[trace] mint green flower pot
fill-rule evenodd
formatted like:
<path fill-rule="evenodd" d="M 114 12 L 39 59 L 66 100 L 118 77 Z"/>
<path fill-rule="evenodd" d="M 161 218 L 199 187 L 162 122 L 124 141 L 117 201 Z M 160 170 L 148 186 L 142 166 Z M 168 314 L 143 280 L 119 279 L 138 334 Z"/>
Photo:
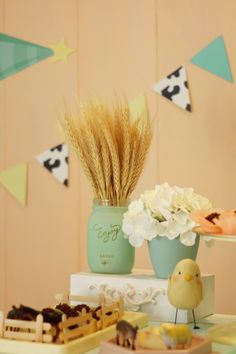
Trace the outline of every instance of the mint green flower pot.
<path fill-rule="evenodd" d="M 170 240 L 166 237 L 162 237 L 158 236 L 153 239 L 153 240 L 148 242 L 149 253 L 154 271 L 157 278 L 161 278 L 166 279 L 173 271 L 177 263 L 181 260 L 186 258 L 190 259 L 195 260 L 197 255 L 199 244 L 199 235 L 197 235 L 195 240 L 195 244 L 192 246 L 186 246 L 181 243 L 179 237 L 172 240 Z"/>
<path fill-rule="evenodd" d="M 124 234 L 122 230 L 123 213 L 127 211 L 127 206 L 103 206 L 94 204 L 92 213 L 89 219 L 88 225 L 87 252 L 89 266 L 92 272 L 101 273 L 123 274 L 130 273 L 133 267 L 135 255 L 134 248 L 129 243 L 128 239 L 124 239 Z"/>

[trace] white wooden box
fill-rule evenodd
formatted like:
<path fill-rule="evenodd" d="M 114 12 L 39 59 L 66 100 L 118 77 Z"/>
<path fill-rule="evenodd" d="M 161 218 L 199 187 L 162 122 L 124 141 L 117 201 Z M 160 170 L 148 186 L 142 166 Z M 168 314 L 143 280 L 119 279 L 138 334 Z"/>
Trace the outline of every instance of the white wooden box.
<path fill-rule="evenodd" d="M 166 292 L 168 280 L 164 279 L 160 279 L 156 278 L 153 272 L 148 270 L 135 270 L 134 272 L 126 275 L 100 274 L 88 272 L 83 272 L 71 275 L 70 286 L 70 295 L 94 295 L 100 292 L 106 293 L 105 295 L 114 299 L 121 294 L 124 296 L 125 304 L 125 309 L 133 311 L 140 311 L 145 312 L 149 315 L 149 320 L 160 321 L 174 321 L 175 313 L 175 308 L 169 303 Z M 199 306 L 195 309 L 196 320 L 210 315 L 214 313 L 214 275 L 208 274 L 202 274 L 203 286 L 203 300 Z M 192 312 L 185 310 L 178 310 L 178 322 L 185 323 L 192 322 Z"/>

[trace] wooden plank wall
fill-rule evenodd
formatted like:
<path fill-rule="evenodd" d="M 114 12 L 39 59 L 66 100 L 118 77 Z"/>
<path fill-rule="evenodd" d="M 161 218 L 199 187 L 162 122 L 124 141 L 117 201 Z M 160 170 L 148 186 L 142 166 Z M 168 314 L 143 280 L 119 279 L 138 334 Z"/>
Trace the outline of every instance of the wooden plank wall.
<path fill-rule="evenodd" d="M 77 214 L 78 194 L 78 165 L 70 168 L 70 188 L 66 188 L 58 182 L 43 168 L 35 161 L 34 156 L 54 146 L 62 141 L 62 137 L 59 132 L 55 109 L 62 105 L 64 98 L 69 100 L 74 97 L 77 90 L 77 83 L 76 70 L 78 52 L 76 51 L 67 64 L 60 62 L 52 63 L 50 59 L 40 62 L 1 82 L 2 87 L 6 89 L 4 121 L 0 123 L 5 125 L 5 148 L 4 159 L 6 168 L 24 161 L 29 161 L 28 205 L 23 209 L 9 194 L 4 192 L 5 203 L 5 229 L 4 236 L 6 240 L 5 250 L 6 258 L 6 307 L 9 308 L 13 304 L 23 303 L 39 307 L 53 303 L 54 295 L 58 290 L 62 292 L 69 287 L 69 275 L 79 269 L 78 230 L 77 226 L 78 218 Z M 64 37 L 68 46 L 77 49 L 77 2 L 73 0 L 66 1 L 62 0 L 42 1 L 14 0 L 0 2 L 4 9 L 1 14 L 4 18 L 4 33 L 46 46 L 57 43 Z M 71 161 L 73 166 L 73 155 Z"/>
<path fill-rule="evenodd" d="M 136 0 L 122 1 L 111 0 L 79 0 L 78 25 L 80 59 L 78 69 L 78 90 L 80 101 L 86 100 L 90 97 L 102 96 L 108 100 L 114 98 L 114 93 L 125 94 L 130 100 L 143 93 L 147 95 L 151 116 L 154 120 L 154 137 L 148 162 L 134 194 L 138 196 L 144 188 L 152 188 L 157 181 L 158 163 L 156 152 L 157 148 L 156 96 L 149 90 L 157 76 L 156 70 L 157 66 L 156 59 L 156 30 L 155 1 Z M 87 220 L 91 212 L 92 198 L 92 192 L 84 176 L 82 174 L 79 191 L 80 195 L 79 214 L 82 220 Z M 146 245 L 141 249 L 136 251 L 136 266 L 142 268 L 150 266 Z M 83 268 L 87 263 L 87 254 L 83 251 L 80 255 Z M 86 221 L 80 224 L 80 235 L 86 235 Z M 81 249 L 86 249 L 86 237 L 80 237 Z"/>
<path fill-rule="evenodd" d="M 236 45 L 235 38 L 236 32 L 234 16 L 236 9 L 236 2 L 232 0 L 223 1 L 219 0 L 190 0 L 158 0 L 157 13 L 157 19 L 158 27 L 156 40 L 158 44 L 158 74 L 160 78 L 171 72 L 181 65 L 185 63 L 188 77 L 193 110 L 193 114 L 186 114 L 180 109 L 162 98 L 158 98 L 158 154 L 159 182 L 168 181 L 173 184 L 194 187 L 197 192 L 206 196 L 210 199 L 215 207 L 230 208 L 236 208 L 236 191 L 235 187 L 236 171 L 235 165 L 236 151 L 236 141 L 235 137 L 236 125 L 236 103 L 235 99 L 236 89 L 235 83 L 230 83 L 197 67 L 189 62 L 190 58 L 217 37 L 223 35 L 229 58 L 234 80 L 236 76 Z M 235 261 L 236 244 L 224 243 L 216 241 L 214 247 L 210 248 L 206 247 L 204 242 L 201 242 L 198 258 L 198 262 L 203 272 L 215 274 L 216 280 L 215 300 L 216 312 L 221 313 L 236 313 L 235 297 L 236 293 L 236 284 L 229 275 L 236 270 Z"/>
<path fill-rule="evenodd" d="M 2 307 L 6 293 L 6 308 L 19 303 L 40 307 L 52 304 L 54 293 L 66 291 L 69 286 L 69 274 L 87 268 L 86 245 L 86 230 L 93 199 L 91 189 L 74 155 L 70 154 L 70 189 L 63 187 L 34 160 L 35 155 L 61 142 L 61 138 L 57 127 L 55 109 L 65 99 L 73 105 L 75 94 L 82 101 L 98 96 L 110 99 L 114 92 L 125 94 L 129 100 L 141 93 L 146 93 L 151 115 L 154 119 L 154 139 L 146 166 L 133 197 L 138 196 L 142 190 L 153 188 L 155 184 L 167 181 L 173 184 L 194 187 L 198 192 L 208 196 L 216 206 L 228 208 L 235 207 L 235 192 L 234 183 L 236 174 L 235 159 L 236 143 L 235 136 L 235 85 L 207 73 L 188 63 L 190 57 L 220 34 L 224 34 L 234 76 L 236 72 L 235 15 L 236 5 L 235 0 L 177 0 L 40 0 L 0 0 L 0 30 L 17 37 L 47 46 L 58 42 L 64 36 L 69 47 L 74 48 L 77 52 L 71 56 L 67 65 L 60 63 L 51 64 L 50 59 L 37 64 L 5 80 L 0 83 L 0 168 L 6 168 L 23 161 L 29 161 L 29 187 L 27 208 L 23 208 L 7 193 L 0 188 L 0 300 Z M 235 245 L 217 243 L 213 249 L 208 249 L 202 243 L 199 254 L 199 263 L 203 271 L 216 274 L 216 312 L 236 312 L 235 302 L 236 286 L 228 274 L 235 272 Z M 194 113 L 189 114 L 154 93 L 150 89 L 155 82 L 182 64 L 187 64 Z M 151 267 L 146 245 L 136 252 L 136 268 Z"/>
<path fill-rule="evenodd" d="M 5 238 L 6 216 L 6 195 L 2 188 L 0 188 L 0 309 L 4 308 L 5 304 L 5 296 L 6 286 L 5 279 L 6 281 L 5 256 Z M 5 142 L 6 144 L 5 135 L 5 91 L 6 87 L 5 83 L 1 83 L 0 86 L 0 170 L 3 170 L 5 166 Z M 4 32 L 4 0 L 0 0 L 0 32 Z"/>

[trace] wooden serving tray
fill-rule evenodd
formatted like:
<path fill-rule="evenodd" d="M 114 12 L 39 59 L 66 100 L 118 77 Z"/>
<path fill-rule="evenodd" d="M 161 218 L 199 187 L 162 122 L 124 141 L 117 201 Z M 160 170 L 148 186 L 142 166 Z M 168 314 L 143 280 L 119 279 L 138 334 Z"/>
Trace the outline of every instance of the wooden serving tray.
<path fill-rule="evenodd" d="M 192 342 L 190 347 L 185 349 L 148 349 L 136 348 L 136 350 L 125 348 L 116 344 L 115 338 L 112 339 L 106 342 L 102 342 L 100 349 L 100 354 L 137 354 L 189 354 L 208 354 L 212 353 L 212 348 L 210 340 L 205 338 L 205 337 L 193 335 Z"/>
<path fill-rule="evenodd" d="M 110 339 L 115 336 L 116 332 L 116 325 L 112 325 L 104 329 L 81 338 L 73 340 L 65 344 L 47 343 L 41 343 L 21 341 L 17 340 L 5 339 L 0 339 L 0 353 L 9 354 L 43 354 L 47 353 L 54 354 L 80 354 L 85 352 L 93 348 L 98 346 L 103 341 Z M 148 324 L 148 318 L 146 313 L 136 312 L 124 312 L 123 319 L 128 321 L 134 325 L 137 325 L 141 328 Z"/>

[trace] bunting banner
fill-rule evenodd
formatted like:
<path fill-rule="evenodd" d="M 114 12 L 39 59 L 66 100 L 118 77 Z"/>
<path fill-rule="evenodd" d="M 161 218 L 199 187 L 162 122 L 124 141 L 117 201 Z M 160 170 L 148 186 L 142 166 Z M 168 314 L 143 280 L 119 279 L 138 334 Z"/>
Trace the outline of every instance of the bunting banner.
<path fill-rule="evenodd" d="M 5 188 L 14 198 L 18 200 L 21 205 L 24 206 L 26 205 L 27 185 L 27 177 L 28 165 L 26 161 L 22 163 L 14 166 L 1 172 L 0 173 L 0 182 Z"/>
<path fill-rule="evenodd" d="M 39 45 L 20 39 L 7 35 L 3 33 L 0 33 L 0 81 L 27 68 L 34 64 L 35 64 L 52 56 L 52 62 L 61 61 L 67 64 L 68 60 L 68 56 L 74 52 L 74 50 L 66 46 L 64 38 L 57 44 L 51 45 L 50 47 L 46 47 Z"/>
<path fill-rule="evenodd" d="M 203 69 L 224 79 L 230 82 L 233 82 L 233 78 L 232 76 L 229 62 L 225 46 L 223 36 L 219 36 L 207 46 L 195 55 L 195 56 L 191 58 L 191 62 L 196 65 Z"/>
<path fill-rule="evenodd" d="M 49 57 L 53 55 L 53 50 L 49 48 L 45 47 L 29 42 L 1 33 L 0 34 L 0 80 L 1 80 L 22 70 Z"/>
<path fill-rule="evenodd" d="M 68 163 L 69 165 L 68 149 L 67 145 L 63 143 L 56 146 L 36 156 L 36 160 L 52 174 L 60 183 L 66 185 L 64 186 L 68 186 Z"/>
<path fill-rule="evenodd" d="M 145 120 L 147 117 L 147 104 L 145 96 L 142 94 L 141 94 L 129 102 L 129 108 L 131 116 L 134 121 L 139 117 L 142 116 Z"/>
<path fill-rule="evenodd" d="M 191 112 L 191 107 L 189 91 L 187 77 L 185 67 L 181 66 L 176 70 L 157 83 L 153 86 L 153 90 L 162 96 L 166 98 L 174 103 L 181 108 L 187 111 Z"/>

